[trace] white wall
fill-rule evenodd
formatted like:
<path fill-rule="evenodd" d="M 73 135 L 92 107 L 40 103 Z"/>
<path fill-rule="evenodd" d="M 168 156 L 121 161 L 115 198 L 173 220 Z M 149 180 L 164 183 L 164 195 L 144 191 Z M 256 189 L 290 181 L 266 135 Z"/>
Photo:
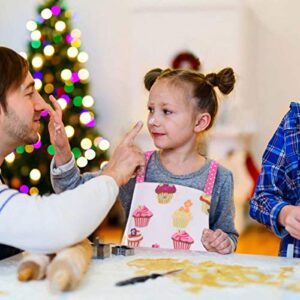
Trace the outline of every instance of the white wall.
<path fill-rule="evenodd" d="M 228 110 L 232 112 L 233 123 L 244 129 L 256 129 L 252 144 L 253 152 L 258 162 L 268 140 L 284 114 L 288 109 L 290 100 L 298 101 L 300 86 L 297 72 L 300 65 L 300 19 L 298 15 L 300 10 L 300 2 L 296 0 L 283 1 L 279 0 L 187 0 L 183 1 L 175 0 L 162 1 L 146 0 L 87 0 L 83 1 L 69 0 L 67 5 L 74 13 L 74 26 L 78 26 L 82 32 L 83 48 L 89 53 L 90 59 L 87 66 L 91 74 L 91 90 L 97 101 L 95 108 L 99 117 L 98 128 L 115 144 L 119 138 L 135 120 L 146 115 L 144 104 L 146 96 L 142 86 L 142 76 L 148 67 L 167 66 L 172 56 L 180 48 L 189 48 L 198 53 L 203 62 L 203 71 L 217 70 L 225 65 L 232 65 L 238 71 L 238 83 L 236 91 L 228 102 Z M 0 44 L 8 46 L 20 51 L 26 49 L 26 41 L 29 36 L 25 28 L 26 21 L 35 17 L 38 0 L 15 0 L 5 1 L 1 0 L 0 19 Z M 157 30 L 165 35 L 165 40 L 155 39 Z M 145 131 L 141 138 L 143 144 L 147 143 Z M 189 24 L 196 24 L 194 28 L 188 29 Z M 208 22 L 210 27 L 199 27 Z M 195 16 L 189 19 L 191 13 Z"/>
<path fill-rule="evenodd" d="M 255 108 L 255 119 L 253 120 L 257 125 L 257 132 L 252 144 L 252 148 L 260 155 L 265 147 L 284 114 L 288 110 L 290 101 L 299 102 L 300 92 L 300 78 L 299 74 L 300 64 L 300 20 L 299 16 L 300 6 L 300 2 L 296 0 L 283 1 L 277 0 L 248 0 L 247 5 L 252 9 L 256 24 L 257 38 L 257 42 L 255 56 L 257 61 L 255 74 L 253 75 L 257 81 L 257 97 L 253 99 L 253 105 Z"/>

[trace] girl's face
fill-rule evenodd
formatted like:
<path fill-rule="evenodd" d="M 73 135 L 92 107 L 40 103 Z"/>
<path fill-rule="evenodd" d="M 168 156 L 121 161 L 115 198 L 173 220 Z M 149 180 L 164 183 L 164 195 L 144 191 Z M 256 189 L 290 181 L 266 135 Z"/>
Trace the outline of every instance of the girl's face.
<path fill-rule="evenodd" d="M 157 148 L 166 150 L 183 148 L 196 143 L 197 133 L 195 130 L 195 126 L 199 114 L 194 103 L 188 94 L 187 87 L 171 84 L 168 79 L 159 79 L 152 87 L 150 91 L 148 105 L 149 112 L 147 121 L 148 129 L 153 139 L 154 143 Z"/>

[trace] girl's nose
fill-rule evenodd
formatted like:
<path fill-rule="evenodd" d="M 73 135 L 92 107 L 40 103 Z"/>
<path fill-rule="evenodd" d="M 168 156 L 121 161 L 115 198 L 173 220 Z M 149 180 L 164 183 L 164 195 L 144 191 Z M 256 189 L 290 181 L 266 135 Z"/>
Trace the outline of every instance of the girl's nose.
<path fill-rule="evenodd" d="M 152 116 L 153 117 L 149 118 L 149 122 L 148 120 L 149 125 L 154 126 L 159 126 L 159 121 L 157 117 L 156 115 L 156 117 Z"/>
<path fill-rule="evenodd" d="M 152 118 L 149 118 L 149 125 L 154 125 L 155 124 L 155 120 L 154 117 L 150 117 Z"/>

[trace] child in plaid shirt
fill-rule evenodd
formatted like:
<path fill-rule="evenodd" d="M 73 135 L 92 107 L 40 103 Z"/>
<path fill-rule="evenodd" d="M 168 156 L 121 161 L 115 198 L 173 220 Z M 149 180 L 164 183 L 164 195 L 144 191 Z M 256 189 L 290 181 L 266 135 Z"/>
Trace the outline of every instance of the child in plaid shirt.
<path fill-rule="evenodd" d="M 291 102 L 289 111 L 284 117 L 275 133 L 269 143 L 262 159 L 262 170 L 257 185 L 255 194 L 250 203 L 250 216 L 271 229 L 275 234 L 281 238 L 279 256 L 287 256 L 287 249 L 289 244 L 293 244 L 293 257 L 300 257 L 300 103 Z"/>

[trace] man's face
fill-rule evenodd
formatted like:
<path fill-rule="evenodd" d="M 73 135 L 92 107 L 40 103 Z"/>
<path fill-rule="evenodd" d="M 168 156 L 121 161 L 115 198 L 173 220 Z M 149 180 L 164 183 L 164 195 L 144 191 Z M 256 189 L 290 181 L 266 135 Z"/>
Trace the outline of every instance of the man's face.
<path fill-rule="evenodd" d="M 25 79 L 21 85 L 12 91 L 9 91 L 6 96 L 7 102 L 7 112 L 2 111 L 0 114 L 0 122 L 1 130 L 7 137 L 11 144 L 20 145 L 36 143 L 39 138 L 38 131 L 40 124 L 40 112 L 47 109 L 47 105 L 40 95 L 36 90 L 34 86 L 34 81 L 29 72 Z"/>

